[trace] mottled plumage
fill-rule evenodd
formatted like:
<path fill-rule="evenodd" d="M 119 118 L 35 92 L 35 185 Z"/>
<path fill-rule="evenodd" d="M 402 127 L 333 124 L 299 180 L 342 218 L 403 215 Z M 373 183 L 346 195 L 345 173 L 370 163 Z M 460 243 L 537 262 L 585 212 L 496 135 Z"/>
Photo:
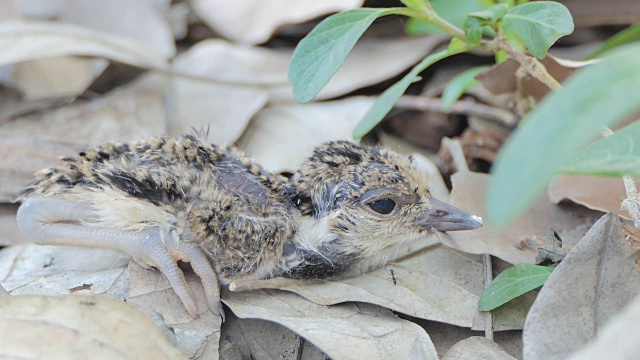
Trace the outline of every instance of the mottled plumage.
<path fill-rule="evenodd" d="M 19 224 L 26 234 L 40 244 L 77 245 L 112 248 L 128 253 L 141 265 L 157 267 L 167 276 L 191 314 L 195 315 L 197 309 L 181 272 L 174 263 L 178 260 L 189 261 L 203 280 L 211 308 L 220 312 L 218 285 L 236 281 L 253 280 L 279 276 L 313 279 L 335 277 L 356 268 L 361 269 L 383 264 L 401 245 L 410 243 L 430 230 L 462 230 L 480 227 L 481 219 L 430 198 L 427 177 L 413 165 L 411 159 L 384 149 L 361 146 L 345 141 L 332 142 L 320 146 L 290 180 L 270 173 L 236 149 L 219 147 L 204 143 L 192 136 L 185 136 L 177 139 L 161 138 L 125 144 L 107 144 L 92 150 L 81 152 L 77 158 L 65 158 L 61 166 L 40 171 L 36 180 L 25 188 L 19 200 L 23 202 L 18 215 Z"/>

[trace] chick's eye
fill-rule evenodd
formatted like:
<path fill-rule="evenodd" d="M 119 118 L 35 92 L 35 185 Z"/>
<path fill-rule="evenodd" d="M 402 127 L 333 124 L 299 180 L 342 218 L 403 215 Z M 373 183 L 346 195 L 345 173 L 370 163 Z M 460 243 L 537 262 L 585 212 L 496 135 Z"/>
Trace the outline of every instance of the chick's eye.
<path fill-rule="evenodd" d="M 392 200 L 387 198 L 383 198 L 372 202 L 367 205 L 373 210 L 381 214 L 386 214 L 384 215 L 391 213 L 394 209 L 396 205 L 396 203 Z"/>

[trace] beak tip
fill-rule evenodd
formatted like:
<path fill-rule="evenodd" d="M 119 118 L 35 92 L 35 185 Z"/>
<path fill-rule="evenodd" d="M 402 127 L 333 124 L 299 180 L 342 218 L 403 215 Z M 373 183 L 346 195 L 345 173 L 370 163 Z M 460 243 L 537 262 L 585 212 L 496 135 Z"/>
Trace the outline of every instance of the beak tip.
<path fill-rule="evenodd" d="M 483 226 L 483 221 L 482 217 L 481 217 L 474 215 L 472 216 L 472 220 L 476 222 L 476 226 L 473 228 L 479 228 Z"/>

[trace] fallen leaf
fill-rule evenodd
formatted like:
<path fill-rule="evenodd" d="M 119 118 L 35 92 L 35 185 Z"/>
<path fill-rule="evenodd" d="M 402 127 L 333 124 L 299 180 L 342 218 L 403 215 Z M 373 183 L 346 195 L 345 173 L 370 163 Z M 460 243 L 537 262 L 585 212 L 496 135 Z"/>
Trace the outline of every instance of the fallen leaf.
<path fill-rule="evenodd" d="M 178 359 L 183 357 L 178 350 L 169 343 L 163 334 L 153 322 L 129 306 L 120 301 L 94 296 L 74 296 L 52 297 L 31 295 L 23 296 L 2 297 L 0 304 L 0 331 L 3 335 L 0 339 L 0 356 L 8 358 L 47 358 L 53 356 L 60 358 L 131 358 Z"/>
<path fill-rule="evenodd" d="M 519 90 L 517 74 L 516 74 L 521 64 L 510 58 L 502 62 L 491 67 L 487 70 L 477 75 L 476 77 L 484 87 L 488 89 L 495 94 L 502 94 Z M 550 74 L 556 79 L 561 82 L 567 78 L 576 70 L 587 65 L 594 63 L 594 61 L 575 61 L 558 58 L 550 55 L 540 60 Z M 522 82 L 520 86 L 521 96 L 526 97 L 530 96 L 538 101 L 551 90 L 548 87 L 538 80 L 527 74 L 521 80 Z"/>
<path fill-rule="evenodd" d="M 619 360 L 632 360 L 637 358 L 638 350 L 638 344 L 640 341 L 640 332 L 637 331 L 637 325 L 640 321 L 640 297 L 637 297 L 619 313 L 612 317 L 602 328 L 594 340 L 574 353 L 569 359 L 572 360 L 593 360 L 609 358 Z"/>
<path fill-rule="evenodd" d="M 442 359 L 445 360 L 507 360 L 515 359 L 501 348 L 498 344 L 484 337 L 473 336 L 459 342 L 451 348 L 449 350 Z"/>
<path fill-rule="evenodd" d="M 96 145 L 107 140 L 115 142 L 137 140 L 166 134 L 166 124 L 163 91 L 163 78 L 151 75 L 97 99 L 72 104 L 47 112 L 28 115 L 7 123 L 0 125 L 0 152 L 7 154 L 0 159 L 0 201 L 10 201 L 15 198 L 22 187 L 32 180 L 35 172 L 43 168 L 58 165 L 57 157 L 74 155 L 83 148 Z"/>
<path fill-rule="evenodd" d="M 171 135 L 178 136 L 191 131 L 191 128 L 200 129 L 210 129 L 206 140 L 215 144 L 232 144 L 239 138 L 253 116 L 267 104 L 269 93 L 264 89 L 259 87 L 259 78 L 256 74 L 256 86 L 237 86 L 176 76 L 172 80 L 169 114 L 169 131 Z M 208 79 L 212 74 L 224 73 L 225 79 L 231 81 L 235 80 L 251 85 L 251 80 L 243 77 L 246 71 L 252 72 L 251 67 L 262 66 L 268 71 L 269 65 L 265 63 L 268 58 L 263 61 L 242 60 L 244 53 L 240 52 L 225 53 L 228 43 L 221 40 L 206 40 L 195 45 L 175 59 L 172 65 L 174 71 Z M 260 69 L 255 69 L 254 74 L 260 73 Z M 261 73 L 268 78 L 267 73 Z"/>
<path fill-rule="evenodd" d="M 271 102 L 293 102 L 293 94 L 288 79 L 289 64 L 293 51 L 235 44 L 221 39 L 208 39 L 198 43 L 180 57 L 179 65 L 180 73 L 200 77 L 229 86 L 267 91 Z M 347 94 L 361 88 L 378 83 L 398 75 L 421 59 L 437 46 L 443 43 L 446 38 L 441 36 L 417 37 L 401 37 L 383 38 L 370 36 L 363 38 L 354 48 L 341 68 L 334 77 L 320 93 L 316 99 L 325 100 Z"/>
<path fill-rule="evenodd" d="M 531 209 L 508 226 L 500 230 L 494 228 L 489 224 L 485 224 L 481 229 L 457 232 L 441 236 L 441 241 L 446 245 L 459 250 L 476 254 L 488 253 L 498 257 L 512 264 L 527 263 L 534 263 L 539 243 L 532 247 L 517 245 L 522 241 L 528 238 L 543 238 L 551 228 L 557 231 L 563 240 L 567 239 L 570 243 L 572 238 L 583 235 L 572 230 L 586 223 L 591 224 L 593 214 L 584 216 L 570 212 L 552 204 L 543 195 Z M 453 188 L 449 202 L 453 205 L 484 218 L 486 214 L 485 205 L 485 194 L 490 175 L 471 172 L 457 172 L 452 177 Z"/>
<path fill-rule="evenodd" d="M 83 56 L 106 59 L 142 68 L 166 69 L 167 65 L 165 59 L 143 43 L 109 34 L 103 33 L 72 25 L 59 23 L 30 21 L 11 21 L 0 23 L 0 67 L 28 61 L 65 56 Z"/>
<path fill-rule="evenodd" d="M 125 271 L 125 267 L 129 260 L 113 262 L 111 267 L 97 265 L 97 263 L 104 264 L 103 258 L 113 258 L 114 251 L 91 248 L 60 247 L 52 246 L 42 246 L 31 244 L 18 244 L 6 248 L 0 251 L 0 281 L 6 290 L 15 295 L 35 294 L 42 295 L 65 295 L 71 293 L 70 289 L 81 287 L 85 290 L 74 291 L 75 294 L 86 295 L 103 295 L 122 300 L 126 299 L 129 289 L 129 275 Z M 88 288 L 83 284 L 91 284 Z"/>
<path fill-rule="evenodd" d="M 621 210 L 621 199 L 626 198 L 626 193 L 622 178 L 616 178 L 582 175 L 573 176 L 563 175 L 559 175 L 554 177 L 548 188 L 548 197 L 552 203 L 557 204 L 566 199 L 594 210 L 605 212 L 612 212 L 626 219 L 630 219 L 629 215 Z"/>
<path fill-rule="evenodd" d="M 20 1 L 20 9 L 23 16 L 27 18 L 39 18 L 43 20 L 53 19 L 107 34 L 111 34 L 121 37 L 126 37 L 148 46 L 165 58 L 170 58 L 174 56 L 176 51 L 171 29 L 166 19 L 169 11 L 170 0 L 146 0 L 138 1 L 118 0 L 95 2 L 89 2 L 82 0 L 57 0 L 49 1 L 46 5 L 41 1 Z"/>
<path fill-rule="evenodd" d="M 171 329 L 175 336 L 177 348 L 190 358 L 217 359 L 220 334 L 221 318 L 215 315 L 209 310 L 200 278 L 190 271 L 185 273 L 188 283 L 195 298 L 199 311 L 199 318 L 195 319 L 188 314 L 182 302 L 173 289 L 166 278 L 157 270 L 146 270 L 132 261 L 127 268 L 131 278 L 131 286 L 126 301 L 151 318 L 157 318 L 162 325 Z"/>
<path fill-rule="evenodd" d="M 276 290 L 257 290 L 240 294 L 232 293 L 225 294 L 224 301 L 238 317 L 260 319 L 274 322 L 282 325 L 299 334 L 323 351 L 330 357 L 336 359 L 374 359 L 407 358 L 416 339 L 422 348 L 422 352 L 430 359 L 437 359 L 437 354 L 426 332 L 416 324 L 396 317 L 388 310 L 369 304 L 348 303 L 328 307 L 314 304 L 293 293 Z"/>
<path fill-rule="evenodd" d="M 523 349 L 524 359 L 563 359 L 592 340 L 608 320 L 640 292 L 640 278 L 628 244 L 625 240 L 619 218 L 613 214 L 607 214 L 601 218 L 558 266 L 548 279 L 527 317 L 523 334 L 524 347 Z"/>
<path fill-rule="evenodd" d="M 373 103 L 373 99 L 365 97 L 352 97 L 342 100 L 302 105 L 296 104 L 267 107 L 258 112 L 239 141 L 239 145 L 245 152 L 268 170 L 274 172 L 295 172 L 299 167 L 312 153 L 314 147 L 331 140 L 350 139 L 354 128 Z"/>
<path fill-rule="evenodd" d="M 240 319 L 229 311 L 222 326 L 222 333 L 225 339 L 234 344 L 239 359 L 245 358 L 266 359 L 276 359 L 280 358 L 289 359 L 308 359 L 308 352 L 312 351 L 320 353 L 312 344 L 308 343 L 290 330 L 278 324 L 266 321 L 249 319 Z M 221 343 L 221 360 L 223 359 L 222 353 L 224 345 L 224 339 Z M 324 355 L 321 359 L 327 358 Z"/>
<path fill-rule="evenodd" d="M 21 244 L 8 247 L 0 252 L 0 283 L 13 295 L 31 294 L 48 295 L 65 295 L 70 293 L 83 295 L 102 295 L 123 301 L 135 307 L 162 327 L 171 329 L 177 348 L 191 358 L 198 356 L 209 358 L 217 354 L 221 319 L 211 313 L 207 306 L 201 281 L 193 272 L 185 272 L 200 311 L 200 318 L 194 319 L 190 316 L 164 276 L 156 270 L 145 270 L 122 254 L 111 250 L 92 248 L 79 248 L 56 246 L 42 246 L 31 244 Z"/>
<path fill-rule="evenodd" d="M 287 0 L 272 0 L 268 4 L 259 0 L 236 2 L 232 2 L 221 0 L 193 0 L 192 6 L 195 13 L 210 27 L 225 37 L 237 43 L 252 44 L 259 44 L 267 41 L 277 29 L 284 25 L 300 23 L 330 13 L 360 7 L 364 0 L 327 0 L 320 2 L 309 0 L 301 0 L 294 2 Z"/>
<path fill-rule="evenodd" d="M 24 100 L 34 100 L 51 99 L 65 97 L 74 97 L 83 93 L 93 82 L 95 78 L 101 71 L 96 69 L 94 62 L 98 60 L 66 56 L 47 59 L 42 59 L 24 62 L 14 65 L 12 73 L 12 77 L 11 86 L 19 90 L 24 96 Z"/>

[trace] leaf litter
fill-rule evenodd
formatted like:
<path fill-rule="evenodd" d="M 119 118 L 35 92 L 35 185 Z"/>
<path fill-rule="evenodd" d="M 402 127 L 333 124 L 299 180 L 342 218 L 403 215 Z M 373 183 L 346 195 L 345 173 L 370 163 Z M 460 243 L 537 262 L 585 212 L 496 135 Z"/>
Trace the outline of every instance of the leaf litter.
<path fill-rule="evenodd" d="M 92 18 L 85 7 L 67 8 L 75 1 L 57 1 L 47 9 L 64 21 L 77 24 L 14 21 L 0 25 L 0 40 L 12 46 L 0 49 L 0 64 L 9 66 L 14 82 L 9 84 L 23 92 L 1 109 L 0 130 L 5 154 L 18 154 L 0 164 L 0 199 L 7 202 L 30 177 L 31 172 L 54 163 L 54 156 L 74 153 L 79 147 L 112 139 L 141 138 L 168 132 L 176 136 L 193 128 L 214 128 L 209 140 L 218 143 L 238 143 L 248 151 L 265 157 L 262 161 L 275 171 L 292 171 L 310 150 L 301 138 L 310 133 L 309 143 L 348 137 L 372 98 L 351 97 L 307 106 L 309 112 L 293 104 L 286 76 L 290 51 L 239 45 L 222 40 L 205 41 L 180 54 L 169 67 L 167 59 L 173 57 L 174 40 L 165 18 L 170 10 L 167 0 L 136 3 L 142 12 L 149 12 L 140 26 L 150 31 L 134 32 L 125 18 L 93 24 L 81 22 Z M 336 358 L 350 358 L 354 355 L 353 339 L 326 332 L 326 328 L 364 336 L 355 340 L 358 348 L 385 354 L 433 358 L 437 356 L 430 338 L 417 324 L 415 318 L 431 319 L 474 329 L 484 329 L 484 318 L 474 308 L 483 289 L 480 257 L 439 246 L 433 238 L 407 251 L 415 252 L 373 272 L 337 282 L 291 285 L 285 288 L 314 301 L 310 302 L 290 292 L 268 290 L 225 294 L 227 305 L 240 316 L 270 320 L 290 328 Z M 63 264 L 69 256 L 59 249 L 29 245 L 13 245 L 0 252 L 0 282 L 13 294 L 102 294 L 127 301 L 147 315 L 173 344 L 189 357 L 216 358 L 228 349 L 244 348 L 245 357 L 257 351 L 259 344 L 243 344 L 234 337 L 220 341 L 220 320 L 205 310 L 197 321 L 189 317 L 161 274 L 127 263 L 105 270 L 85 272 Z M 490 253 L 513 262 L 532 262 L 543 234 L 554 227 L 570 249 L 593 222 L 593 213 L 574 212 L 574 208 L 550 206 L 543 198 L 524 222 L 503 233 L 488 231 L 470 238 L 463 234 L 443 242 L 458 249 L 478 253 Z M 441 37 L 391 39 L 365 35 L 319 99 L 332 99 L 401 74 L 441 43 Z M 170 87 L 153 85 L 130 90 L 118 89 L 101 96 L 87 91 L 109 61 L 179 74 L 160 81 Z M 456 175 L 451 200 L 456 205 L 482 216 L 484 180 L 472 173 Z M 246 34 L 231 34 L 240 28 L 231 29 L 225 36 L 249 44 L 262 43 L 290 24 L 336 10 L 309 12 L 294 21 L 283 16 L 265 27 L 244 27 Z M 519 329 L 536 294 L 528 293 L 494 311 L 494 330 Z M 503 355 L 491 341 L 472 337 L 454 347 L 446 358 L 464 358 L 464 353 Z M 186 274 L 201 310 L 206 309 L 200 283 L 190 271 Z M 8 208 L 0 214 L 0 227 L 16 230 L 11 221 L 16 208 Z M 449 195 L 436 170 L 436 197 L 444 199 Z M 10 229 L 0 243 L 20 243 L 19 235 Z M 290 348 L 301 340 L 280 326 Z M 323 118 L 333 118 L 331 111 L 348 114 L 332 123 L 318 124 Z M 74 79 L 63 76 L 73 63 L 79 65 Z M 103 5 L 104 13 L 123 5 L 118 1 Z M 282 134 L 278 141 L 260 135 L 271 128 L 271 136 Z M 535 86 L 525 85 L 529 97 L 537 97 Z M 14 89 L 0 89 L 3 103 Z M 3 13 L 13 19 L 20 15 L 17 8 Z M 274 304 L 289 303 L 288 309 L 274 311 Z M 45 77 L 60 76 L 46 89 Z M 432 172 L 435 165 L 424 159 L 418 159 Z M 89 97 L 68 106 L 68 98 Z M 593 206 L 598 210 L 617 211 L 612 206 Z M 403 314 L 401 320 L 379 305 Z M 322 126 L 335 128 L 335 132 L 321 133 Z M 16 37 L 28 33 L 33 35 L 20 42 Z M 273 349 L 262 354 L 285 355 Z M 41 111 L 52 105 L 62 106 L 58 109 Z M 214 101 L 224 95 L 229 103 Z M 574 71 L 570 64 L 561 71 Z M 465 189 L 465 178 L 473 178 Z M 195 15 L 206 18 L 200 9 Z M 390 63 L 388 56 L 399 57 Z"/>

